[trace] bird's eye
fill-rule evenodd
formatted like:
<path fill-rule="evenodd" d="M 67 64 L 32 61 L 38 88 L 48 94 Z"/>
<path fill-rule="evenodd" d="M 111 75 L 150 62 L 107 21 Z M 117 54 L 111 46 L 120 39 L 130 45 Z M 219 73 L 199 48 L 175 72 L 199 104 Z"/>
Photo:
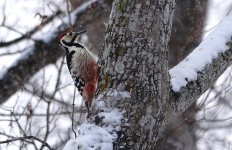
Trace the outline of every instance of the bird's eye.
<path fill-rule="evenodd" d="M 67 35 L 72 36 L 74 34 L 71 32 Z"/>

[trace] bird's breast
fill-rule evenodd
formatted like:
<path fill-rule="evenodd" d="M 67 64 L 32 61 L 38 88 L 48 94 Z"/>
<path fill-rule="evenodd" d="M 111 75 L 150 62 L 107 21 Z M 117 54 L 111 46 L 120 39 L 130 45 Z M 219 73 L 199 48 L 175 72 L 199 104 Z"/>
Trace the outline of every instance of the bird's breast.
<path fill-rule="evenodd" d="M 73 54 L 72 61 L 73 63 L 72 70 L 75 71 L 75 75 L 76 74 L 85 80 L 83 81 L 85 82 L 89 82 L 87 81 L 95 80 L 95 75 L 96 77 L 97 71 L 96 60 L 92 57 L 86 53 L 80 52 L 75 52 L 77 53 Z"/>

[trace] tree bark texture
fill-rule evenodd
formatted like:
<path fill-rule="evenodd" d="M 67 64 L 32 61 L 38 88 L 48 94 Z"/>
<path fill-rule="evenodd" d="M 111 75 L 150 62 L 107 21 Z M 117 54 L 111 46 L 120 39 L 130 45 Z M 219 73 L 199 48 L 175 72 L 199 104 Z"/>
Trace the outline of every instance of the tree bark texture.
<path fill-rule="evenodd" d="M 193 81 L 189 81 L 187 85 L 185 87 L 181 88 L 179 92 L 170 91 L 170 99 L 172 103 L 172 107 L 175 113 L 173 113 L 174 117 L 179 115 L 183 112 L 194 102 L 210 87 L 231 64 L 232 62 L 232 40 L 226 44 L 230 47 L 229 48 L 226 52 L 219 54 L 218 58 L 213 60 L 211 64 L 205 66 L 204 71 L 203 69 L 200 73 L 199 71 L 198 74 L 197 80 Z"/>
<path fill-rule="evenodd" d="M 203 32 L 207 14 L 208 6 L 208 0 L 177 0 L 176 3 L 174 12 L 172 29 L 170 42 L 169 43 L 169 68 L 171 68 L 180 62 L 187 55 L 195 48 L 197 47 L 202 40 Z M 176 118 L 169 122 L 162 137 L 157 144 L 155 150 L 195 150 L 197 149 L 196 145 L 197 139 L 195 134 L 196 130 L 194 122 L 196 113 L 200 110 L 196 108 L 196 103 L 193 103 L 186 111 Z"/>
<path fill-rule="evenodd" d="M 105 38 L 104 52 L 102 58 L 104 66 L 102 72 L 102 80 L 99 86 L 99 90 L 102 92 L 106 92 L 111 89 L 115 89 L 118 91 L 127 91 L 131 93 L 131 98 L 125 98 L 114 102 L 116 107 L 125 112 L 124 116 L 126 121 L 125 129 L 123 129 L 124 138 L 117 141 L 115 145 L 115 149 L 120 149 L 120 146 L 126 149 L 153 149 L 167 122 L 168 113 L 169 86 L 168 63 L 168 43 L 170 36 L 171 27 L 174 2 L 170 0 L 163 0 L 159 1 L 155 0 L 148 1 L 130 0 L 115 0 L 113 6 Z"/>

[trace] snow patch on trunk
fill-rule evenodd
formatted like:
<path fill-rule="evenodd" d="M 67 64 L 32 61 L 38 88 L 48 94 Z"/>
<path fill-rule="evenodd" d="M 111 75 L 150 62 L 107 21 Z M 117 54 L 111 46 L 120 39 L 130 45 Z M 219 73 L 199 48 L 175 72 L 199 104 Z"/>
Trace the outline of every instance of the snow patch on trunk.
<path fill-rule="evenodd" d="M 118 134 L 117 134 L 121 129 L 121 125 L 123 118 L 124 111 L 120 111 L 120 110 L 116 108 L 108 107 L 106 102 L 102 100 L 104 96 L 105 95 L 100 95 L 96 101 L 94 102 L 95 108 L 98 112 L 97 115 L 89 119 L 79 127 L 78 135 L 76 139 L 72 139 L 67 142 L 63 149 L 64 150 L 85 150 L 92 149 L 109 150 L 113 150 L 113 142 L 118 138 Z M 131 95 L 127 92 L 119 92 L 115 90 L 111 90 L 113 91 L 108 92 L 107 97 L 121 98 L 123 97 L 127 98 Z M 95 125 L 98 120 L 101 123 L 97 123 L 99 125 Z"/>

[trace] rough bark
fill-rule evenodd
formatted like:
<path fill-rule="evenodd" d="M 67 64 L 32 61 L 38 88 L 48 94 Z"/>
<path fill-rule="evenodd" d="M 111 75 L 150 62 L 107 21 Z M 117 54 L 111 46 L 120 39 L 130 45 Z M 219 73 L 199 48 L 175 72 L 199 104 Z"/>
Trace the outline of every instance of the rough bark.
<path fill-rule="evenodd" d="M 7 71 L 4 75 L 0 80 L 0 87 L 1 85 L 0 94 L 0 105 L 9 99 L 8 98 L 12 96 L 17 90 L 21 89 L 24 84 L 28 82 L 31 77 L 42 68 L 49 64 L 54 64 L 63 54 L 64 56 L 64 51 L 59 47 L 57 40 L 57 36 L 62 32 L 68 29 L 67 25 L 62 24 L 62 25 L 58 27 L 57 31 L 54 35 L 50 40 L 45 42 L 43 41 L 36 41 L 33 48 L 32 53 L 28 53 L 28 55 L 21 59 L 17 61 L 17 63 L 13 66 L 9 67 Z M 109 13 L 106 12 L 111 8 L 111 4 L 101 1 L 101 3 L 96 2 L 94 6 L 90 7 L 85 11 L 75 15 L 79 16 L 75 22 L 74 26 L 74 30 L 78 31 L 80 27 L 85 27 L 90 24 L 92 25 L 91 32 L 88 32 L 88 35 L 92 37 L 93 36 L 98 35 L 98 39 L 103 41 L 104 37 L 104 30 L 98 30 L 98 26 L 104 27 L 104 20 L 108 19 Z M 102 45 L 95 42 L 96 41 L 91 41 L 91 43 L 94 43 L 97 48 L 100 48 Z M 104 8 L 108 8 L 108 10 L 106 9 Z M 104 3 L 104 7 L 103 6 Z"/>
<path fill-rule="evenodd" d="M 188 83 L 185 87 L 181 88 L 179 92 L 175 92 L 171 90 L 170 95 L 170 99 L 172 103 L 172 109 L 173 107 L 175 113 L 173 113 L 174 116 L 178 116 L 180 114 L 184 111 L 194 102 L 208 89 L 231 64 L 232 62 L 232 44 L 231 46 L 232 39 L 228 44 L 230 48 L 225 52 L 220 54 L 219 54 L 218 58 L 213 60 L 212 63 L 206 66 L 203 71 L 199 72 L 198 71 L 198 76 L 197 80 L 189 82 Z"/>
<path fill-rule="evenodd" d="M 200 111 L 198 110 L 194 102 L 194 104 L 189 107 L 185 112 L 180 115 L 181 116 L 176 117 L 169 122 L 162 136 L 157 143 L 155 150 L 196 150 L 197 148 L 196 141 L 197 143 L 196 130 L 196 126 L 195 124 L 196 120 L 195 118 L 196 112 Z"/>
<path fill-rule="evenodd" d="M 168 43 L 171 27 L 171 18 L 173 3 L 164 0 L 159 2 L 153 1 L 141 2 L 135 1 L 119 0 L 114 3 L 110 21 L 106 36 L 105 47 L 105 52 L 102 59 L 103 61 L 102 80 L 99 87 L 100 92 L 106 92 L 111 89 L 115 89 L 119 91 L 127 91 L 131 93 L 131 98 L 123 98 L 115 102 L 111 101 L 111 105 L 118 107 L 122 110 L 126 110 L 124 124 L 122 127 L 122 133 L 124 137 L 115 142 L 115 149 L 119 149 L 119 146 L 124 146 L 125 148 L 138 149 L 154 149 L 156 142 L 160 137 L 165 126 L 170 119 L 176 117 L 190 106 L 216 79 L 228 66 L 231 62 L 231 49 L 221 56 L 210 65 L 206 67 L 205 71 L 199 73 L 199 80 L 190 83 L 187 87 L 182 89 L 179 94 L 172 92 L 169 98 L 169 82 L 167 62 L 167 41 Z M 23 85 L 36 71 L 30 68 L 37 64 L 33 62 L 26 64 L 26 59 L 22 64 L 16 67 L 19 72 L 12 72 L 8 71 L 3 83 L 9 85 L 8 89 L 12 88 L 13 92 L 7 94 L 8 97 L 21 87 L 13 87 L 14 85 L 19 86 Z M 36 55 L 43 56 L 35 59 L 50 58 L 49 53 L 44 51 Z M 51 45 L 42 42 L 39 46 L 38 51 L 45 47 L 51 48 Z M 25 66 L 28 70 L 29 75 L 19 75 Z M 45 61 L 36 69 L 37 71 L 49 61 Z M 1 96 L 0 100 L 5 101 L 7 97 Z M 99 11 L 102 15 L 101 9 L 91 12 L 95 13 Z M 92 20 L 85 21 L 86 16 L 82 16 L 85 23 Z M 224 66 L 221 68 L 216 67 L 216 72 L 214 66 Z M 52 56 L 54 56 L 54 51 L 51 50 Z M 18 83 L 11 83 L 11 81 L 17 82 L 22 81 Z M 59 53 L 55 47 L 55 53 Z M 5 94 L 1 90 L 0 94 Z M 167 100 L 171 99 L 172 103 Z M 98 18 L 94 18 L 99 22 Z M 57 55 L 62 56 L 62 53 Z M 11 80 L 5 80 L 9 78 Z M 0 84 L 3 84 L 1 80 Z M 170 108 L 170 103 L 172 104 Z"/>
<path fill-rule="evenodd" d="M 177 0 L 176 3 L 174 12 L 172 29 L 170 42 L 169 43 L 169 68 L 173 67 L 192 51 L 192 50 L 198 46 L 202 39 L 204 26 L 205 25 L 208 7 L 208 0 Z M 196 108 L 196 103 L 193 103 L 186 111 L 176 118 L 171 121 L 167 126 L 164 133 L 162 138 L 159 141 L 155 149 L 158 150 L 171 150 L 169 149 L 176 150 L 196 150 L 196 141 L 197 143 L 195 132 L 196 129 L 193 123 L 195 119 L 195 114 L 200 110 Z"/>
<path fill-rule="evenodd" d="M 104 53 L 102 57 L 103 63 L 102 80 L 99 86 L 99 92 L 105 95 L 102 99 L 108 102 L 109 105 L 117 108 L 124 112 L 125 119 L 122 126 L 119 137 L 114 146 L 114 150 L 122 148 L 129 149 L 154 149 L 157 141 L 160 138 L 167 123 L 182 113 L 203 93 L 207 90 L 210 86 L 223 72 L 227 68 L 231 62 L 231 49 L 213 61 L 214 62 L 205 68 L 204 72 L 199 72 L 199 80 L 190 82 L 188 86 L 179 92 L 175 93 L 167 86 L 168 82 L 168 74 L 166 74 L 167 62 L 163 59 L 167 59 L 167 41 L 169 38 L 170 21 L 172 9 L 163 11 L 163 8 L 173 8 L 173 3 L 165 1 L 160 5 L 161 1 L 157 2 L 119 1 L 115 1 L 113 7 L 106 35 Z M 131 98 L 123 98 L 111 100 L 106 98 L 108 94 L 112 89 L 118 91 L 127 91 L 131 93 Z M 148 28 L 151 24 L 153 28 Z M 170 91 L 172 93 L 167 97 Z M 167 7 L 160 7 L 162 6 L 169 6 Z"/>
<path fill-rule="evenodd" d="M 168 61 L 168 42 L 170 37 L 172 13 L 173 11 L 174 2 L 165 0 L 161 1 L 116 0 L 114 1 L 106 35 L 104 50 L 105 50 L 102 58 L 104 66 L 102 72 L 102 81 L 99 86 L 99 90 L 102 92 L 106 92 L 113 89 L 120 91 L 127 91 L 131 93 L 131 98 L 123 98 L 114 102 L 112 100 L 111 105 L 120 109 L 126 111 L 124 115 L 126 122 L 122 130 L 123 138 L 116 141 L 114 149 L 120 149 L 120 145 L 127 149 L 153 149 L 157 140 L 161 135 L 164 128 L 167 122 L 168 112 L 169 107 L 167 102 L 169 97 L 168 90 L 169 88 Z"/>

